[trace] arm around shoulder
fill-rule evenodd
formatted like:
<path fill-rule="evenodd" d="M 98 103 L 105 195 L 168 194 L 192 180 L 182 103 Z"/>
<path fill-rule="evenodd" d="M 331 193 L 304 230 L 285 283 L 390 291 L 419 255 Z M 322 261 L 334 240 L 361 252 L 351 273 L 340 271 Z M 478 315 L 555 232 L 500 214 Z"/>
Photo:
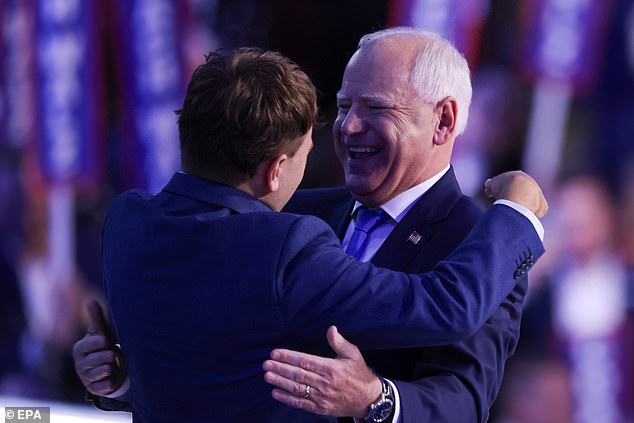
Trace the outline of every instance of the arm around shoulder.
<path fill-rule="evenodd" d="M 493 206 L 458 248 L 431 272 L 409 276 L 402 273 L 377 268 L 367 263 L 359 263 L 345 254 L 339 247 L 335 237 L 326 225 L 317 219 L 298 218 L 288 234 L 289 251 L 280 257 L 278 292 L 281 311 L 293 335 L 320 343 L 329 325 L 337 325 L 346 336 L 362 348 L 403 348 L 451 343 L 470 336 L 482 325 L 514 287 L 519 271 L 524 272 L 543 252 L 543 246 L 531 223 L 519 213 L 505 206 Z"/>

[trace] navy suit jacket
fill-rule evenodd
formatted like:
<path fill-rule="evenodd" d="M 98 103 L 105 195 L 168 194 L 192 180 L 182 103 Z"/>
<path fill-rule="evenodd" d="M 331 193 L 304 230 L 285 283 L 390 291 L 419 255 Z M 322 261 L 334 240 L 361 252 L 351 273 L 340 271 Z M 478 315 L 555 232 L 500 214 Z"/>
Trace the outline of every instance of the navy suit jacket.
<path fill-rule="evenodd" d="M 136 190 L 119 195 L 109 210 L 103 229 L 103 253 L 105 288 L 130 375 L 134 420 L 143 422 L 304 421 L 328 420 L 275 402 L 270 395 L 271 387 L 264 382 L 262 364 L 273 348 L 283 347 L 321 354 L 327 349 L 325 334 L 328 326 L 335 323 L 344 335 L 363 348 L 401 348 L 454 342 L 475 332 L 514 287 L 517 263 L 538 257 L 544 249 L 528 219 L 506 206 L 493 207 L 461 246 L 433 272 L 420 275 L 407 275 L 356 262 L 342 251 L 335 235 L 323 221 L 315 217 L 273 212 L 258 200 L 233 188 L 178 173 L 156 197 Z"/>
<path fill-rule="evenodd" d="M 495 313 L 475 335 L 465 341 L 446 346 L 410 349 L 362 351 L 367 364 L 379 374 L 394 380 L 401 396 L 401 423 L 418 422 L 483 422 L 487 420 L 488 411 L 499 392 L 506 360 L 512 355 L 518 342 L 522 302 L 528 285 L 525 275 Z M 386 240 L 371 261 L 374 265 L 406 272 L 421 272 L 430 270 L 443 259 L 464 239 L 483 213 L 473 201 L 462 194 L 451 168 L 410 210 Z M 299 190 L 285 209 L 297 213 L 313 214 L 325 220 L 342 240 L 349 222 L 354 200 L 346 188 Z M 405 241 L 414 230 L 424 237 L 417 245 Z"/>

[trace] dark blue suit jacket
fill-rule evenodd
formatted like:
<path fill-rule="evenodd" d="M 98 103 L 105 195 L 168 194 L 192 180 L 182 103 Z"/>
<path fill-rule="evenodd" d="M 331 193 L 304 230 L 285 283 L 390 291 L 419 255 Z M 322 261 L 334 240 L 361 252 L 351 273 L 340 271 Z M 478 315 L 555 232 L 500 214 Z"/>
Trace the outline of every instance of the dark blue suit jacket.
<path fill-rule="evenodd" d="M 417 422 L 442 422 L 453 423 L 486 421 L 489 409 L 499 392 L 506 360 L 512 355 L 518 342 L 522 303 L 527 287 L 526 277 L 522 277 L 514 290 L 481 329 L 470 339 L 448 346 L 398 350 L 362 351 L 367 363 L 378 373 L 394 380 L 401 396 L 401 419 L 402 423 Z M 406 272 L 422 272 L 430 270 L 443 259 L 464 239 L 483 213 L 473 201 L 462 194 L 451 168 L 411 209 L 387 239 L 371 261 L 374 265 Z M 297 213 L 312 214 L 324 219 L 342 239 L 350 220 L 350 215 L 354 201 L 346 188 L 299 190 L 285 209 Z M 406 241 L 413 230 L 424 236 L 417 246 Z"/>
<path fill-rule="evenodd" d="M 156 197 L 136 190 L 124 193 L 115 200 L 108 213 L 103 232 L 103 254 L 106 291 L 129 370 L 135 421 L 153 422 L 294 421 L 316 421 L 325 419 L 279 404 L 270 397 L 271 387 L 264 382 L 261 365 L 274 347 L 285 347 L 321 354 L 327 349 L 325 334 L 328 325 L 336 324 L 344 335 L 363 348 L 391 347 L 400 348 L 454 342 L 475 332 L 516 284 L 513 277 L 518 263 L 542 254 L 542 245 L 528 220 L 506 206 L 493 207 L 462 246 L 435 271 L 421 275 L 407 275 L 356 262 L 343 252 L 335 235 L 323 221 L 314 217 L 272 212 L 266 205 L 236 189 L 178 173 Z"/>

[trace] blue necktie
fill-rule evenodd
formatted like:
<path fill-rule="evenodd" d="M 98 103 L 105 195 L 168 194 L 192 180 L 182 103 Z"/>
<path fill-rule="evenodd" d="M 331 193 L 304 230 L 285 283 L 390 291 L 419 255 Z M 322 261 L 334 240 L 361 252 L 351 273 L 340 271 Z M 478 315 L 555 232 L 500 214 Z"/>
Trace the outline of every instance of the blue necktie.
<path fill-rule="evenodd" d="M 357 211 L 357 215 L 355 223 L 355 227 L 349 243 L 346 249 L 346 253 L 359 261 L 367 246 L 368 240 L 368 234 L 388 219 L 388 216 L 379 209 L 377 210 L 369 209 L 362 206 Z"/>

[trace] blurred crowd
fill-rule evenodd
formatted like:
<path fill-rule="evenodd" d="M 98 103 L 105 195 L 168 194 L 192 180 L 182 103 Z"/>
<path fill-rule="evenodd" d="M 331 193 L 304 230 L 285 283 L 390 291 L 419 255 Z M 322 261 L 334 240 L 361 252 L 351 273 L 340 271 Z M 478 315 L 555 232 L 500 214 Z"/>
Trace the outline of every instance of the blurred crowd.
<path fill-rule="evenodd" d="M 632 225 L 632 187 L 634 180 L 629 181 L 629 197 L 614 198 L 600 177 L 581 173 L 562 181 L 551 198 L 552 214 L 546 222 L 548 256 L 532 275 L 529 295 L 525 306 L 520 343 L 515 358 L 511 360 L 501 395 L 498 401 L 500 415 L 508 422 L 584 422 L 597 421 L 626 422 L 632 421 L 634 401 L 634 264 L 631 246 L 634 233 Z"/>
<path fill-rule="evenodd" d="M 634 0 L 613 0 L 610 6 L 595 83 L 582 95 L 572 95 L 565 123 L 561 159 L 557 163 L 554 180 L 545 187 L 551 210 L 545 220 L 547 254 L 530 274 L 530 290 L 525 305 L 520 345 L 507 369 L 503 388 L 492 412 L 491 421 L 501 423 L 634 422 Z M 85 396 L 72 368 L 69 349 L 83 333 L 83 303 L 87 297 L 101 296 L 100 229 L 111 198 L 131 185 L 123 174 L 121 141 L 117 123 L 118 99 L 106 94 L 106 179 L 100 188 L 78 193 L 71 201 L 73 269 L 60 273 L 50 259 L 52 217 L 49 186 L 28 186 L 30 165 L 23 156 L 24 144 L 0 142 L 0 376 L 0 394 L 80 402 Z M 299 63 L 314 80 L 322 95 L 320 107 L 327 121 L 333 121 L 334 98 L 344 66 L 360 35 L 388 24 L 389 1 L 364 1 L 190 0 L 193 15 L 199 25 L 204 49 L 250 45 L 279 50 Z M 522 1 L 487 0 L 480 32 L 480 48 L 471 63 L 474 94 L 467 131 L 456 142 L 453 164 L 464 193 L 479 198 L 483 180 L 499 172 L 524 167 L 535 85 L 523 76 L 515 61 L 517 30 Z M 342 183 L 332 148 L 329 125 L 314 134 L 316 146 L 308 165 L 303 187 L 330 186 Z M 116 74 L 107 62 L 115 46 L 105 43 L 107 84 L 115 84 Z M 5 103 L 5 115 L 12 104 Z M 8 134 L 9 123 L 1 129 Z"/>

